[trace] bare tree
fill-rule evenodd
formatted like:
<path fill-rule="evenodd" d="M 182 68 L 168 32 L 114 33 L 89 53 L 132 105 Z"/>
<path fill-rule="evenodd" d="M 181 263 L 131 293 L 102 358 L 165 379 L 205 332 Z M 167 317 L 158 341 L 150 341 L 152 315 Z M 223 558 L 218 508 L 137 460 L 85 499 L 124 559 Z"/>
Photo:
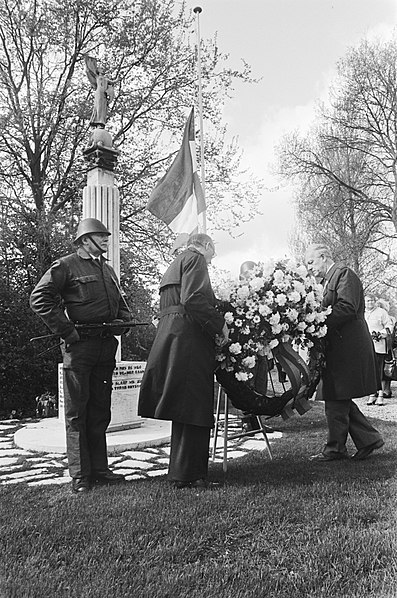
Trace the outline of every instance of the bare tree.
<path fill-rule="evenodd" d="M 397 229 L 396 210 L 397 105 L 396 100 L 396 70 L 397 46 L 395 41 L 386 44 L 363 42 L 356 48 L 351 49 L 338 66 L 338 78 L 331 91 L 329 104 L 319 106 L 316 124 L 305 138 L 294 132 L 283 140 L 278 148 L 279 170 L 283 177 L 297 184 L 297 201 L 301 227 L 309 237 L 321 237 L 332 245 L 335 253 L 348 263 L 372 286 L 389 277 L 390 284 L 395 279 L 393 247 Z"/>

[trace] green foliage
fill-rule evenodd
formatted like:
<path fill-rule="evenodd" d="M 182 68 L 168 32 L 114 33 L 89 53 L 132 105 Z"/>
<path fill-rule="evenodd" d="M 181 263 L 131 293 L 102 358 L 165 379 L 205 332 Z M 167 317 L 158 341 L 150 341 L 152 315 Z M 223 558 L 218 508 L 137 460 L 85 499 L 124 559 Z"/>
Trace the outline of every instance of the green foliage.
<path fill-rule="evenodd" d="M 58 343 L 55 338 L 46 343 L 39 341 L 35 344 L 28 342 L 30 338 L 46 333 L 43 326 L 30 309 L 28 302 L 29 297 L 25 291 L 8 289 L 0 277 L 0 415 L 7 416 L 14 410 L 18 416 L 34 415 L 36 407 L 35 397 L 47 390 L 57 394 L 57 363 L 60 359 L 59 350 L 54 350 L 41 356 L 37 355 L 47 347 Z"/>

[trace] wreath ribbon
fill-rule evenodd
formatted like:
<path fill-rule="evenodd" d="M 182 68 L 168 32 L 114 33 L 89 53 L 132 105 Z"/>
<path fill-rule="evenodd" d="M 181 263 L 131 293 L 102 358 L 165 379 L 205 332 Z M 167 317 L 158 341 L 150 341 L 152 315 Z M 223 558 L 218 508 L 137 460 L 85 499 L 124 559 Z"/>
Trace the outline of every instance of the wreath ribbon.
<path fill-rule="evenodd" d="M 284 342 L 278 344 L 272 351 L 275 357 L 289 378 L 294 397 L 297 395 L 302 386 L 307 386 L 309 383 L 310 375 L 309 370 L 305 362 L 297 352 L 292 347 L 289 343 Z"/>

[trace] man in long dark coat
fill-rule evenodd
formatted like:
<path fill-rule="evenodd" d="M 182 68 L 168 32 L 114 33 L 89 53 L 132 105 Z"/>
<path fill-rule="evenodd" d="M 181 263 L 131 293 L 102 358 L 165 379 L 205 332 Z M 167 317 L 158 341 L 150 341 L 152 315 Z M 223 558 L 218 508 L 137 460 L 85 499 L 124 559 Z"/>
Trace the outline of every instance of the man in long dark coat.
<path fill-rule="evenodd" d="M 215 356 L 215 341 L 222 343 L 227 341 L 228 333 L 224 318 L 215 308 L 215 298 L 211 287 L 207 266 L 215 254 L 213 242 L 207 234 L 190 235 L 186 250 L 177 256 L 164 275 L 160 285 L 160 302 L 159 323 L 155 340 L 150 353 L 140 389 L 138 412 L 139 416 L 172 421 L 171 447 L 168 477 L 178 487 L 207 487 L 210 431 L 214 424 L 213 407 L 213 391 Z"/>
<path fill-rule="evenodd" d="M 319 244 L 308 247 L 306 254 L 306 260 L 308 267 L 316 277 L 324 278 L 323 307 L 332 306 L 332 313 L 326 318 L 327 334 L 325 340 L 325 358 L 326 364 L 323 380 L 322 390 L 328 427 L 328 438 L 322 453 L 312 456 L 313 460 L 330 461 L 348 458 L 346 446 L 347 437 L 349 433 L 357 449 L 352 458 L 360 460 L 369 456 L 373 451 L 382 447 L 384 442 L 380 434 L 368 421 L 352 399 L 365 396 L 374 393 L 380 386 L 372 339 L 364 317 L 365 304 L 362 283 L 353 270 L 341 264 L 334 263 L 329 248 Z"/>

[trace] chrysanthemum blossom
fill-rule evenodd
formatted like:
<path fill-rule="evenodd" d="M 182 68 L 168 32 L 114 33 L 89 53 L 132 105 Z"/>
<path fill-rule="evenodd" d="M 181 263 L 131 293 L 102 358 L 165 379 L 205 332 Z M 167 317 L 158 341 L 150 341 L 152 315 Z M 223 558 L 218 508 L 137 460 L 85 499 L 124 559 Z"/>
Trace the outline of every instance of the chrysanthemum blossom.
<path fill-rule="evenodd" d="M 241 353 L 242 348 L 241 344 L 237 342 L 238 343 L 232 343 L 229 347 L 229 352 L 235 355 L 237 355 Z"/>
<path fill-rule="evenodd" d="M 226 312 L 224 316 L 224 318 L 226 322 L 228 325 L 232 324 L 234 320 L 234 316 L 233 316 L 232 312 Z"/>

